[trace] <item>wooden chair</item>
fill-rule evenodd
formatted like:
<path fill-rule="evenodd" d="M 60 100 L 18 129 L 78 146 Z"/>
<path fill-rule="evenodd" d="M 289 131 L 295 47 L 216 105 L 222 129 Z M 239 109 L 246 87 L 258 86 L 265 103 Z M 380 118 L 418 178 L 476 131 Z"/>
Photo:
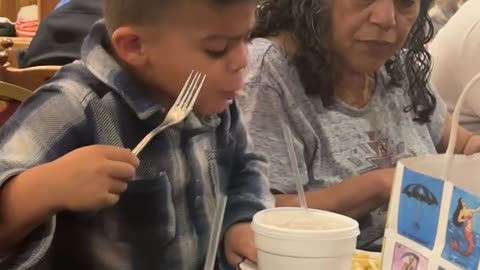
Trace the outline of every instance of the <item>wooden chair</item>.
<path fill-rule="evenodd" d="M 38 8 L 39 20 L 41 20 L 50 14 L 54 10 L 56 6 L 59 2 L 59 0 L 0 0 L 0 17 L 6 17 L 13 21 L 15 21 L 20 8 L 28 5 L 37 4 Z"/>
<path fill-rule="evenodd" d="M 0 53 L 0 81 L 6 82 L 11 84 L 25 88 L 31 91 L 34 91 L 50 79 L 57 73 L 61 66 L 42 66 L 26 68 L 22 68 L 22 69 L 14 67 L 11 65 L 10 61 L 12 57 L 10 54 L 12 53 L 13 41 L 5 40 L 0 42 L 1 46 L 5 49 Z"/>
<path fill-rule="evenodd" d="M 60 1 L 58 0 L 37 0 L 37 4 L 39 9 L 39 20 L 41 20 L 43 19 L 52 13 L 55 8 Z"/>
<path fill-rule="evenodd" d="M 0 40 L 0 51 L 6 51 L 8 55 L 8 61 L 10 66 L 13 67 L 19 67 L 18 58 L 18 53 L 28 48 L 29 45 L 31 41 L 31 38 L 3 38 L 1 39 Z"/>

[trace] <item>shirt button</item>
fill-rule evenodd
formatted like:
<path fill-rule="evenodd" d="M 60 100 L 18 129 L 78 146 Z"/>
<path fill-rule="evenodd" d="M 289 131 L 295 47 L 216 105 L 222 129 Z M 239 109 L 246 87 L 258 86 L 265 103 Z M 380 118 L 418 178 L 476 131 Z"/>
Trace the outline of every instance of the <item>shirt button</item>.
<path fill-rule="evenodd" d="M 201 196 L 197 196 L 196 198 L 195 196 L 194 205 L 195 203 L 195 208 L 200 208 L 202 204 L 202 198 Z"/>

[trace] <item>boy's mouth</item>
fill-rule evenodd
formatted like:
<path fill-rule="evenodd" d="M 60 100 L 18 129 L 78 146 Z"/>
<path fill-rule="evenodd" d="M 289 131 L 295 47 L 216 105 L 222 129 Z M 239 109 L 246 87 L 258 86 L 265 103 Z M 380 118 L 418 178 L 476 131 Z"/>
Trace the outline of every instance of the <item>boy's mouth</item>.
<path fill-rule="evenodd" d="M 231 100 L 237 97 L 244 96 L 246 96 L 246 92 L 242 89 L 238 89 L 240 90 L 232 91 L 225 91 L 225 96 L 227 100 Z"/>
<path fill-rule="evenodd" d="M 235 94 L 237 97 L 242 96 L 242 97 L 247 96 L 247 94 L 245 90 L 244 89 L 240 89 L 236 91 Z"/>

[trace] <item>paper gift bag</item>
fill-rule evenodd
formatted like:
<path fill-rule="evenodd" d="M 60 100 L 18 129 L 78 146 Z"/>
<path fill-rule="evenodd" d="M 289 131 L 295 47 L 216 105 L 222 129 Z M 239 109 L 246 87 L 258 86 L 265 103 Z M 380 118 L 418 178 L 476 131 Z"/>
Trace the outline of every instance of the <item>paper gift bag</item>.
<path fill-rule="evenodd" d="M 479 269 L 480 253 L 480 155 L 467 156 L 461 155 L 453 155 L 453 151 L 456 140 L 455 136 L 451 136 L 448 149 L 446 154 L 409 158 L 398 162 L 390 202 L 384 241 L 382 260 L 382 270 L 458 270 L 462 269 L 475 270 Z M 456 134 L 460 109 L 468 91 L 480 78 L 480 73 L 467 86 L 459 100 L 452 118 L 452 134 Z"/>

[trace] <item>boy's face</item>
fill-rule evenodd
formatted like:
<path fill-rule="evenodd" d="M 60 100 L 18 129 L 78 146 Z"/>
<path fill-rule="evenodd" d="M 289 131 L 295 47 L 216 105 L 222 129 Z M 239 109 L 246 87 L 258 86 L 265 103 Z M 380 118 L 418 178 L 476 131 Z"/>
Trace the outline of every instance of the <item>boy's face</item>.
<path fill-rule="evenodd" d="M 132 29 L 138 37 L 133 39 L 125 38 L 123 44 L 115 38 L 115 32 L 112 38 L 114 46 L 121 59 L 133 68 L 135 73 L 152 86 L 162 101 L 167 100 L 167 105 L 171 105 L 179 94 L 187 78 L 193 69 L 208 75 L 193 110 L 204 115 L 210 115 L 223 112 L 231 100 L 239 94 L 244 82 L 243 77 L 248 61 L 247 56 L 247 40 L 255 22 L 255 15 L 256 1 L 242 1 L 238 3 L 222 6 L 210 4 L 205 0 L 201 1 L 181 1 L 189 4 L 177 4 L 157 26 Z"/>

